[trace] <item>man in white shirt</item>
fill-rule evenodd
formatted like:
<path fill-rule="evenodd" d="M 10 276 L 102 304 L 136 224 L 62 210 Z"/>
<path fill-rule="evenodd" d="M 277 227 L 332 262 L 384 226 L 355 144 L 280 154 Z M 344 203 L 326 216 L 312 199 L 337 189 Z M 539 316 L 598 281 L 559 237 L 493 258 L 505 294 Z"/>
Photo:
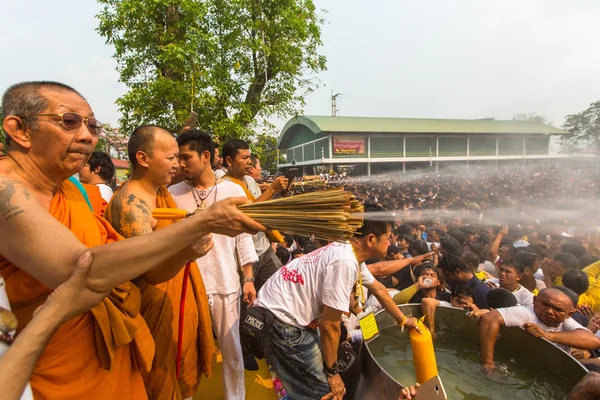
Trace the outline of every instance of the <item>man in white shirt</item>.
<path fill-rule="evenodd" d="M 341 365 L 337 358 L 340 339 L 340 324 L 342 313 L 349 311 L 350 297 L 356 284 L 358 299 L 363 284 L 393 316 L 400 325 L 410 328 L 416 327 L 416 319 L 407 317 L 399 310 L 383 285 L 375 280 L 363 262 L 371 258 L 382 258 L 387 251 L 393 218 L 390 213 L 373 213 L 367 208 L 364 213 L 372 219 L 365 219 L 365 224 L 348 243 L 335 242 L 294 260 L 282 268 L 269 279 L 258 294 L 255 306 L 270 310 L 275 318 L 270 330 L 270 360 L 290 397 L 296 400 L 320 399 L 328 394 L 338 400 L 346 393 L 340 374 Z M 318 320 L 320 336 L 314 327 Z"/>
<path fill-rule="evenodd" d="M 533 293 L 523 286 L 518 283 L 522 278 L 524 273 L 524 267 L 521 263 L 514 262 L 508 262 L 503 264 L 498 267 L 498 279 L 489 279 L 490 283 L 497 285 L 511 292 L 517 299 L 519 305 L 526 307 L 532 306 L 534 298 Z"/>
<path fill-rule="evenodd" d="M 248 143 L 242 140 L 237 139 L 233 139 L 224 144 L 222 153 L 223 163 L 228 172 L 223 178 L 240 186 L 244 191 L 248 199 L 254 202 L 258 202 L 271 199 L 274 195 L 286 189 L 288 183 L 286 177 L 278 177 L 263 193 L 255 180 L 249 175 L 252 167 L 251 160 L 251 156 Z M 259 257 L 259 261 L 254 270 L 255 285 L 258 292 L 262 286 L 266 281 L 281 265 L 272 248 L 269 240 L 263 232 L 253 236 L 254 243 L 256 251 Z"/>
<path fill-rule="evenodd" d="M 102 152 L 93 152 L 84 168 L 79 173 L 79 180 L 83 183 L 95 185 L 99 188 L 102 197 L 108 204 L 113 196 L 113 191 L 109 185 L 110 182 L 115 174 L 115 168 L 110 157 L 106 154 Z"/>
<path fill-rule="evenodd" d="M 214 248 L 198 262 L 208 296 L 208 302 L 214 329 L 223 355 L 223 369 L 224 397 L 228 400 L 243 400 L 245 396 L 243 356 L 239 337 L 240 303 L 240 292 L 245 302 L 252 303 L 256 296 L 252 271 L 252 264 L 258 260 L 253 241 L 249 234 L 242 234 L 234 238 L 216 234 L 213 236 Z M 178 137 L 180 164 L 181 172 L 186 180 L 170 187 L 170 191 L 178 208 L 192 212 L 198 209 L 208 208 L 217 201 L 230 197 L 245 196 L 243 189 L 234 183 L 216 179 L 211 167 L 213 162 L 215 149 L 211 137 L 206 133 L 196 130 L 188 130 Z M 239 269 L 243 269 L 244 283 L 240 288 Z"/>
<path fill-rule="evenodd" d="M 575 311 L 575 305 L 570 296 L 566 294 L 569 289 L 546 288 L 542 290 L 536 298 L 532 307 L 524 307 L 520 306 L 497 309 L 481 316 L 479 330 L 481 354 L 481 361 L 484 369 L 489 374 L 494 370 L 494 349 L 500 326 L 513 327 L 522 327 L 530 334 L 536 337 L 542 337 L 558 345 L 568 351 L 570 347 L 590 350 L 600 348 L 600 339 L 588 330 L 570 318 Z"/>

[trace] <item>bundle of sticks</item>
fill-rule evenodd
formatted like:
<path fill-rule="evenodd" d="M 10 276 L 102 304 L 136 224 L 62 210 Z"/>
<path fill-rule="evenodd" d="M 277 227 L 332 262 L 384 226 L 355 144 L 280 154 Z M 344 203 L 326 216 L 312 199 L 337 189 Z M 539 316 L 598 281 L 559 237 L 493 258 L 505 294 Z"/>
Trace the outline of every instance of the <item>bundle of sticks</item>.
<path fill-rule="evenodd" d="M 313 235 L 317 238 L 332 241 L 340 241 L 349 240 L 362 225 L 362 218 L 353 214 L 363 212 L 364 208 L 352 193 L 339 189 L 331 189 L 256 203 L 250 203 L 237 207 L 245 214 L 266 226 L 272 229 L 280 230 L 286 233 L 307 236 Z"/>
<path fill-rule="evenodd" d="M 327 182 L 324 180 L 313 180 L 309 181 L 295 182 L 292 185 L 296 187 L 309 187 L 320 188 L 324 188 L 327 186 Z"/>

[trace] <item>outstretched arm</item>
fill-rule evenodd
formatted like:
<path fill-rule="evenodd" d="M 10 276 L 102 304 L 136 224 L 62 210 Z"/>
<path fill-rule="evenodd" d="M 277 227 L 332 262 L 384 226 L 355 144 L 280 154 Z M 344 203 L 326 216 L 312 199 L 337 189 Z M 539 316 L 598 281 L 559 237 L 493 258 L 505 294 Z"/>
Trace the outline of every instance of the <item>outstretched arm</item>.
<path fill-rule="evenodd" d="M 209 232 L 235 236 L 242 232 L 254 233 L 265 228 L 240 212 L 236 207 L 248 201 L 244 198 L 230 198 L 217 203 L 209 211 L 203 211 L 186 220 L 153 233 L 93 248 L 93 262 L 85 283 L 90 289 L 100 292 L 108 290 L 118 285 L 168 263 L 181 252 L 188 252 L 187 258 L 195 254 L 194 244 Z M 5 258 L 49 287 L 55 288 L 68 279 L 75 266 L 76 261 L 86 248 L 65 226 L 60 223 L 43 208 L 25 186 L 11 177 L 0 177 L 0 252 Z"/>

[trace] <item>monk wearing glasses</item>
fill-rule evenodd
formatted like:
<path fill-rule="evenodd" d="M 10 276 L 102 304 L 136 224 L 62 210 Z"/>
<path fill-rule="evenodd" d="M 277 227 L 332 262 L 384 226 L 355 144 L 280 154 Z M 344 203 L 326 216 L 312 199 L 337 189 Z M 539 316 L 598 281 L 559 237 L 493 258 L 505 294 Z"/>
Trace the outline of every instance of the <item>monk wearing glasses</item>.
<path fill-rule="evenodd" d="M 0 157 L 0 274 L 5 279 L 8 298 L 22 328 L 27 325 L 37 307 L 43 303 L 53 290 L 70 277 L 80 256 L 89 248 L 93 260 L 85 281 L 88 290 L 110 293 L 91 311 L 68 320 L 54 334 L 39 359 L 30 380 L 35 399 L 147 399 L 141 372 L 151 369 L 154 355 L 154 340 L 140 313 L 140 290 L 130 281 L 141 276 L 148 284 L 160 284 L 176 276 L 185 263 L 201 256 L 205 250 L 204 237 L 211 232 L 233 236 L 246 232 L 253 234 L 265 228 L 237 210 L 236 206 L 247 202 L 242 198 L 228 199 L 218 203 L 210 212 L 199 212 L 190 218 L 155 232 L 125 240 L 101 217 L 92 212 L 81 190 L 67 179 L 85 166 L 98 141 L 100 125 L 87 101 L 73 88 L 57 82 L 24 82 L 12 86 L 3 94 L 2 105 L 4 114 L 3 129 L 7 136 L 7 154 Z"/>

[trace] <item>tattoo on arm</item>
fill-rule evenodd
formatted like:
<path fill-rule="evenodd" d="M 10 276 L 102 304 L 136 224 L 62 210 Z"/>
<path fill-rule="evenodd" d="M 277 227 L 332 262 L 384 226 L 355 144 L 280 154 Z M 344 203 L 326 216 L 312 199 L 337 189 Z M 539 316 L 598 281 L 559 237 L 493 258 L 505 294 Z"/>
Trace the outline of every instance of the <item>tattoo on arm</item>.
<path fill-rule="evenodd" d="M 118 232 L 125 237 L 141 236 L 152 232 L 152 222 L 150 208 L 146 202 L 133 194 L 126 194 L 123 188 L 119 193 L 118 197 L 114 199 L 111 208 L 112 214 L 111 223 Z"/>
<path fill-rule="evenodd" d="M 0 216 L 6 220 L 9 220 L 24 212 L 24 211 L 15 198 L 14 198 L 18 191 L 22 193 L 29 201 L 29 192 L 23 185 L 11 178 L 7 177 L 0 177 Z"/>

